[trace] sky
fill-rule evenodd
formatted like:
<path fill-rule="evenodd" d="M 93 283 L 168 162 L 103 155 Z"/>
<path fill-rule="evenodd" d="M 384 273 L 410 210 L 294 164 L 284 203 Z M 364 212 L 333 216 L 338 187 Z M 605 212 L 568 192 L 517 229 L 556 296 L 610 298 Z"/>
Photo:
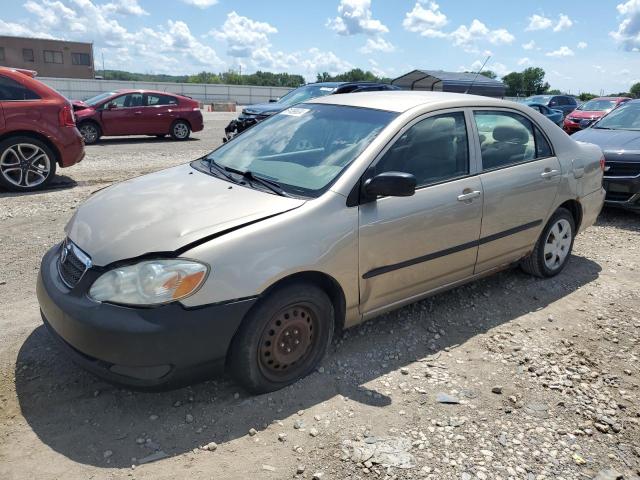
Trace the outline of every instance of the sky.
<path fill-rule="evenodd" d="M 271 0 L 32 0 L 11 2 L 4 0 L 0 15 L 0 35 L 33 36 L 93 42 L 97 70 L 102 68 L 103 55 L 105 68 L 147 73 L 192 74 L 203 70 L 217 72 L 233 69 L 247 73 L 259 70 L 300 74 L 312 82 L 318 72 L 338 73 L 357 67 L 392 78 L 417 68 L 456 71 L 477 70 L 487 56 L 491 57 L 486 67 L 500 76 L 532 66 L 542 67 L 551 86 L 575 94 L 586 91 L 595 93 L 626 91 L 634 83 L 640 81 L 640 0 L 583 0 L 579 2 L 492 0 L 475 1 L 465 0 Z"/>

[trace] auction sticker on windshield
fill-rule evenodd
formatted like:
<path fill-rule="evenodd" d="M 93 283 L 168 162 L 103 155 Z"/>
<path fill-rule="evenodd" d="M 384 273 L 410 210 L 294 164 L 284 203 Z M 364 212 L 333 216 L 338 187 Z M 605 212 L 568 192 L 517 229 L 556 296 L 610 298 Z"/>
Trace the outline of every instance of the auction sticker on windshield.
<path fill-rule="evenodd" d="M 309 112 L 309 109 L 292 107 L 287 109 L 282 112 L 281 113 L 285 115 L 294 116 L 301 116 Z"/>

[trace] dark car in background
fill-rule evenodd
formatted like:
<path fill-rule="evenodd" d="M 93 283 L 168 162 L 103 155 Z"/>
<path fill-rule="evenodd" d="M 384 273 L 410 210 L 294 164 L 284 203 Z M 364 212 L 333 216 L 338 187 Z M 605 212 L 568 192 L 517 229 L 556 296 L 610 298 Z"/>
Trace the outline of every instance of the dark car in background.
<path fill-rule="evenodd" d="M 525 104 L 542 114 L 557 125 L 562 126 L 563 119 L 564 113 L 560 110 L 552 109 L 542 104 L 530 102 L 525 102 Z"/>
<path fill-rule="evenodd" d="M 572 95 L 537 95 L 528 97 L 525 101 L 528 103 L 535 103 L 544 105 L 551 109 L 562 111 L 564 116 L 565 116 L 572 112 L 577 108 L 578 104 L 577 100 Z"/>
<path fill-rule="evenodd" d="M 12 191 L 26 192 L 36 190 L 47 185 L 55 175 L 56 166 L 69 167 L 81 161 L 85 154 L 82 138 L 76 127 L 72 106 L 67 99 L 43 83 L 35 79 L 36 72 L 32 71 L 0 67 L 0 186 Z"/>
<path fill-rule="evenodd" d="M 400 90 L 396 86 L 384 83 L 372 82 L 319 82 L 301 86 L 289 92 L 281 98 L 267 103 L 251 105 L 243 109 L 238 119 L 232 120 L 225 129 L 225 137 L 223 141 L 229 140 L 251 126 L 291 106 L 314 98 L 332 94 L 353 93 L 371 91 Z"/>
<path fill-rule="evenodd" d="M 570 134 L 587 127 L 591 124 L 622 104 L 632 99 L 628 97 L 598 97 L 584 103 L 579 106 L 569 115 L 564 120 L 563 128 Z"/>
<path fill-rule="evenodd" d="M 197 101 L 185 96 L 152 90 L 118 90 L 100 94 L 87 100 L 73 102 L 78 126 L 86 144 L 94 144 L 103 136 L 153 135 L 159 137 L 170 135 L 175 140 L 186 140 L 192 132 L 203 130 L 203 118 Z"/>
<path fill-rule="evenodd" d="M 605 159 L 604 177 L 603 182 L 606 193 L 605 204 L 617 207 L 640 211 L 640 100 L 632 100 L 620 106 L 591 126 L 572 135 L 574 140 L 596 144 L 601 147 L 604 153 Z"/>

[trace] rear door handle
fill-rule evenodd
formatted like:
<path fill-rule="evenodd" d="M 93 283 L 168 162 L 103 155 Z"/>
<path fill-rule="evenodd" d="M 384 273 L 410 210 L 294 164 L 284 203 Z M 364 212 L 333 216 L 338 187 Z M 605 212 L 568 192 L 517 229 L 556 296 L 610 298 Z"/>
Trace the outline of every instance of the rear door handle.
<path fill-rule="evenodd" d="M 143 112 L 139 111 L 134 112 L 135 115 L 142 115 Z"/>
<path fill-rule="evenodd" d="M 481 196 L 481 191 L 473 190 L 475 191 L 468 191 L 467 189 L 463 192 L 467 192 L 468 193 L 463 193 L 457 196 L 457 200 L 463 202 L 472 200 Z"/>
<path fill-rule="evenodd" d="M 552 178 L 556 176 L 560 175 L 560 171 L 555 169 L 551 170 L 548 169 L 543 172 L 539 175 L 543 178 Z"/>

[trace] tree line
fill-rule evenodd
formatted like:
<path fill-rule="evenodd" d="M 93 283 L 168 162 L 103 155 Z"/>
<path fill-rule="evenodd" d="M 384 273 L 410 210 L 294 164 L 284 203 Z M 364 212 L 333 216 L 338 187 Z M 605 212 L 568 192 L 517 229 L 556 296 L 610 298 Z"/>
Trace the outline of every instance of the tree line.
<path fill-rule="evenodd" d="M 193 75 L 172 75 L 135 73 L 117 70 L 105 70 L 102 75 L 105 80 L 117 80 L 217 84 L 290 87 L 294 88 L 306 83 L 303 76 L 294 74 L 259 71 L 249 74 L 244 74 L 231 70 L 226 72 L 218 73 L 203 71 Z M 513 97 L 523 97 L 542 94 L 562 94 L 560 90 L 551 88 L 550 84 L 545 80 L 545 70 L 539 67 L 529 67 L 520 72 L 512 72 L 500 78 L 506 87 L 506 96 Z M 378 76 L 371 71 L 355 68 L 345 72 L 333 75 L 327 72 L 317 73 L 316 82 L 345 81 L 364 81 L 390 83 L 391 78 Z M 640 98 L 640 81 L 631 86 L 628 92 L 617 92 L 608 94 L 608 96 L 626 96 Z M 583 92 L 578 97 L 582 102 L 598 96 L 591 93 Z M 498 75 L 489 69 L 479 73 L 491 79 L 497 79 Z"/>

